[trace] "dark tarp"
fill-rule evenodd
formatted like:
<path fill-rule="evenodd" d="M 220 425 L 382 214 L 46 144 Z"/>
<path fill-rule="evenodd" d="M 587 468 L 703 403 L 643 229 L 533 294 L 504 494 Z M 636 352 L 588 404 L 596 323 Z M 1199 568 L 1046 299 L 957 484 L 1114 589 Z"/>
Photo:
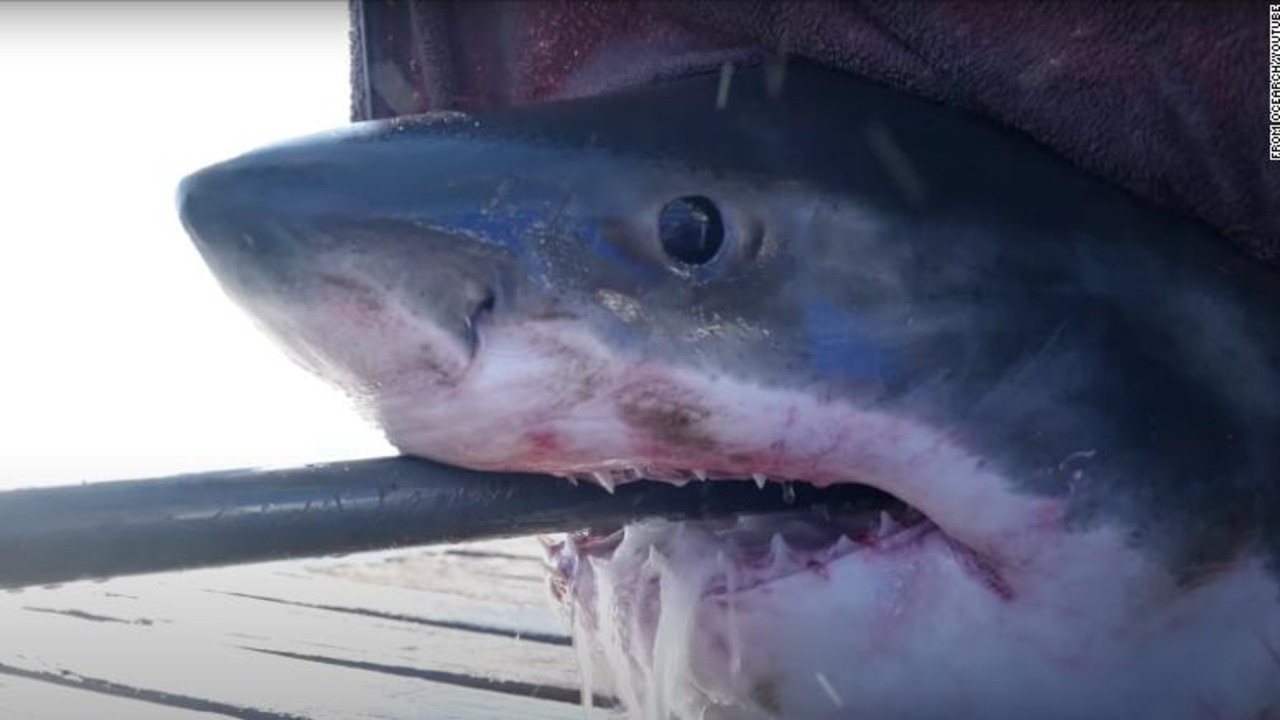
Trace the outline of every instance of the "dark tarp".
<path fill-rule="evenodd" d="M 1253 255 L 1280 266 L 1280 164 L 1268 161 L 1268 4 L 1257 2 L 853 2 L 538 0 L 409 2 L 405 0 L 352 0 L 353 116 L 362 120 L 441 109 L 467 110 L 586 94 L 781 51 L 807 57 L 930 98 L 972 110 L 1028 134 L 1079 165 L 1167 207 L 1199 217 Z"/>

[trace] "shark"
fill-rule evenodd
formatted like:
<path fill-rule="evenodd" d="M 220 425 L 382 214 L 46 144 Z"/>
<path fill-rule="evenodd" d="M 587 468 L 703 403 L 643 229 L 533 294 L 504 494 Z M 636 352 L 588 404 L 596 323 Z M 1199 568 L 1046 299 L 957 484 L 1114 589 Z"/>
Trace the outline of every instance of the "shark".
<path fill-rule="evenodd" d="M 589 685 L 606 684 L 638 718 L 1280 718 L 1280 277 L 1195 221 L 1156 207 L 1083 171 L 1023 136 L 976 116 L 811 63 L 794 60 L 781 75 L 769 64 L 668 79 L 648 86 L 470 114 L 447 112 L 367 122 L 263 148 L 192 173 L 177 191 L 182 222 L 219 284 L 297 363 L 341 389 L 401 452 L 480 470 L 545 473 L 613 488 L 629 482 L 755 482 L 765 487 L 864 485 L 877 501 L 819 512 L 790 510 L 694 521 L 643 519 L 618 527 L 583 528 L 547 544 L 550 584 L 578 639 Z"/>

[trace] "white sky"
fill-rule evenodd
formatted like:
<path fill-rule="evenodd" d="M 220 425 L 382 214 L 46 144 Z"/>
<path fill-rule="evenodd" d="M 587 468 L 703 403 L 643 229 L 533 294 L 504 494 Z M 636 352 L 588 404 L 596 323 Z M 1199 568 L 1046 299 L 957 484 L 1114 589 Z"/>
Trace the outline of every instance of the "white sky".
<path fill-rule="evenodd" d="M 341 124 L 348 118 L 347 10 L 342 0 L 301 2 L 0 3 L 0 379 L 0 488 L 234 467 L 291 464 L 389 453 L 379 433 L 356 418 L 344 398 L 290 363 L 219 290 L 177 222 L 173 191 L 182 174 L 268 142 Z"/>

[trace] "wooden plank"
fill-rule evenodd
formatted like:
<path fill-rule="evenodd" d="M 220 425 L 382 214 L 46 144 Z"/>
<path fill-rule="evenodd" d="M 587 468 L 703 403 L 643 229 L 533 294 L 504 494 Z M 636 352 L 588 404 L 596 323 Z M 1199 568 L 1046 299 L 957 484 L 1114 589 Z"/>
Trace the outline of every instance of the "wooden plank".
<path fill-rule="evenodd" d="M 218 720 L 229 716 L 222 714 L 192 710 L 170 703 L 120 697 L 69 687 L 65 684 L 0 674 L 0 720 L 100 720 L 104 718 L 127 718 L 131 720 Z"/>
<path fill-rule="evenodd" d="M 510 542 L 477 544 L 469 546 L 450 546 L 364 555 L 348 560 L 317 560 L 302 565 L 310 572 L 377 585 L 445 592 L 474 600 L 549 608 L 546 576 L 536 542 L 526 539 L 515 545 Z"/>
<path fill-rule="evenodd" d="M 473 624 L 491 628 L 498 632 L 557 639 L 562 644 L 568 644 L 568 621 L 553 611 L 540 565 L 523 580 L 507 569 L 488 567 L 480 560 L 425 553 L 342 563 L 310 563 L 274 568 L 268 566 L 177 576 L 171 581 L 216 591 L 311 605 L 439 623 Z"/>
<path fill-rule="evenodd" d="M 279 563 L 140 578 L 126 578 L 100 584 L 70 584 L 51 593 L 44 589 L 26 590 L 22 605 L 86 613 L 91 608 L 123 615 L 151 612 L 142 605 L 123 601 L 146 597 L 156 600 L 165 594 L 199 592 L 384 619 L 462 629 L 568 646 L 568 620 L 553 612 L 541 577 L 521 589 L 513 589 L 510 575 L 462 574 L 440 566 L 441 556 L 435 553 L 393 558 L 380 570 L 380 560 L 337 562 Z M 210 598 L 173 597 L 160 604 L 159 618 L 176 605 L 207 602 Z M 417 583 L 428 589 L 409 589 L 394 585 L 396 576 L 423 578 Z M 157 617 L 133 618 L 140 622 L 154 622 Z M 443 559 L 444 563 L 459 564 L 457 557 Z"/>
<path fill-rule="evenodd" d="M 53 594 L 32 595 L 16 608 L 23 623 L 33 616 L 64 621 L 62 627 L 92 629 L 96 626 L 123 628 L 139 639 L 159 638 L 166 642 L 243 647 L 308 654 L 336 655 L 354 660 L 400 665 L 422 664 L 436 670 L 566 688 L 577 687 L 578 677 L 574 654 L 567 646 L 520 640 L 513 637 L 331 611 L 159 583 L 155 587 L 127 597 L 113 592 L 110 597 L 97 588 L 68 586 Z M 0 603 L 2 609 L 11 601 Z"/>
<path fill-rule="evenodd" d="M 0 650 L 0 665 L 31 673 L 64 674 L 97 682 L 194 698 L 275 715 L 315 719 L 422 717 L 424 707 L 432 708 L 432 717 L 480 718 L 484 717 L 579 718 L 581 712 L 562 691 L 559 702 L 522 698 L 537 681 L 509 679 L 536 677 L 563 664 L 533 662 L 515 649 L 534 644 L 505 641 L 503 651 L 466 644 L 478 662 L 460 663 L 459 647 L 425 646 L 426 652 L 416 653 L 404 648 L 354 648 L 347 630 L 333 637 L 328 622 L 314 626 L 315 633 L 305 639 L 291 639 L 289 630 L 275 632 L 281 616 L 261 617 L 257 608 L 235 614 L 206 605 L 199 611 L 216 613 L 207 617 L 208 627 L 185 630 L 160 619 L 147 626 L 128 622 L 92 621 L 73 616 L 27 611 L 17 618 L 4 608 L 4 642 Z M 221 622 L 229 628 L 223 636 L 211 631 Z M 500 662 L 504 666 L 502 675 L 491 674 Z"/>
<path fill-rule="evenodd" d="M 431 549 L 116 580 L 97 584 L 81 583 L 0 596 L 0 620 L 6 641 L 0 645 L 0 679 L 6 666 L 19 672 L 86 677 L 92 681 L 221 703 L 238 711 L 307 718 L 512 717 L 585 717 L 577 702 L 580 682 L 576 659 L 564 633 L 567 624 L 549 609 L 536 543 L 522 547 L 494 546 Z"/>

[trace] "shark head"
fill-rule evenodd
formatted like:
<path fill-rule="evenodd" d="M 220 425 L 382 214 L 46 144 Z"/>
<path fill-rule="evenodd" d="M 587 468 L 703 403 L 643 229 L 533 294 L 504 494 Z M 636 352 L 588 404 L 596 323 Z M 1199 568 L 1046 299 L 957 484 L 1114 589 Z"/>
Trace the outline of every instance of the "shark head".
<path fill-rule="evenodd" d="M 793 64 L 781 89 L 758 71 L 740 72 L 730 88 L 715 77 L 688 77 L 649 88 L 472 116 L 450 113 L 360 125 L 260 150 L 195 173 L 178 192 L 184 225 L 227 292 L 299 363 L 344 390 L 402 451 L 478 469 L 550 473 L 613 485 L 636 480 L 861 483 L 886 493 L 880 509 L 821 516 L 793 513 L 694 523 L 646 522 L 579 533 L 552 547 L 555 592 L 626 706 L 640 717 L 1111 717 L 1253 717 L 1280 710 L 1280 619 L 1275 568 L 1280 477 L 1280 326 L 1265 319 L 1280 303 L 1275 281 L 1192 224 L 1140 204 L 1021 139 L 965 115 L 815 66 Z"/>

